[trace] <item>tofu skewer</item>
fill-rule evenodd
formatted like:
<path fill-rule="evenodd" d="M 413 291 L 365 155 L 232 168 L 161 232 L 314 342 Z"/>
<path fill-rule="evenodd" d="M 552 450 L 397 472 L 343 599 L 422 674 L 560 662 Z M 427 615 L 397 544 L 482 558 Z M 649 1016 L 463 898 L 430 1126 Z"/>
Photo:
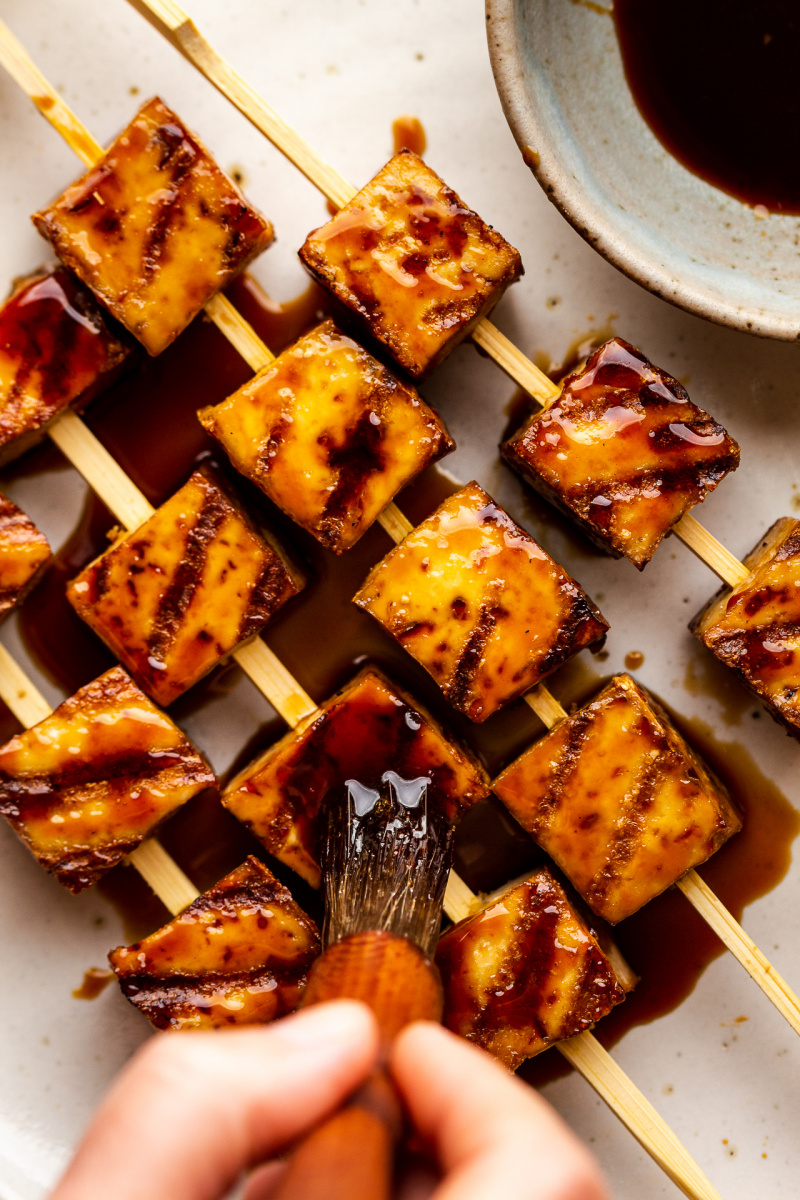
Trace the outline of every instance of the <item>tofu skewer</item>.
<path fill-rule="evenodd" d="M 336 209 L 342 208 L 357 196 L 357 190 L 332 169 L 271 107 L 205 39 L 185 12 L 172 0 L 130 0 L 133 6 L 307 177 Z M 508 375 L 545 409 L 552 406 L 562 391 L 484 316 L 470 328 L 469 335 L 478 347 L 494 359 Z M 731 586 L 741 583 L 748 573 L 742 564 L 688 512 L 671 529 L 720 579 Z"/>
<path fill-rule="evenodd" d="M 796 1031 L 800 1034 L 800 1002 L 731 915 L 694 871 L 690 871 L 678 885 Z M 154 509 L 97 441 L 98 454 L 88 440 L 96 441 L 80 420 L 71 413 L 71 460 L 121 521 L 128 525 L 125 514 L 131 501 L 139 522 L 153 514 Z M 291 726 L 316 710 L 316 705 L 259 637 L 234 650 L 235 659 Z M 53 106 L 37 104 L 49 120 L 51 112 L 59 112 L 57 128 L 78 153 L 88 154 L 88 145 L 96 147 L 96 158 L 103 156 L 101 149 L 29 60 L 25 52 L 0 22 L 0 57 L 7 67 L 10 55 L 14 76 L 26 90 L 35 86 L 34 99 L 42 94 L 52 94 Z M 220 328 L 255 371 L 274 361 L 274 356 L 225 297 L 218 295 L 211 303 Z M 549 729 L 567 716 L 565 710 L 541 683 L 526 694 L 525 700 Z M 397 542 L 412 532 L 413 528 L 394 503 L 389 505 L 384 527 Z M 740 576 L 750 576 L 743 564 L 729 564 L 724 568 L 730 578 L 738 567 Z M 107 492 L 104 465 L 111 464 L 114 495 Z M 85 430 L 90 456 L 84 454 L 82 436 Z M 114 507 L 121 494 L 125 511 Z M 169 5 L 173 15 L 181 10 Z M 551 393 L 558 389 L 548 381 Z M 89 466 L 84 470 L 84 461 L 89 456 Z"/>
<path fill-rule="evenodd" d="M 643 1147 L 685 1194 L 695 1200 L 720 1200 L 719 1195 L 663 1119 L 590 1032 L 583 1032 L 569 1039 L 555 1043 L 558 1049 L 587 1080 Z M 157 841 L 150 838 L 129 855 L 129 859 L 174 917 L 199 898 L 200 894 L 191 881 Z M 26 727 L 45 719 L 51 711 L 47 702 L 0 643 L 0 697 Z M 478 899 L 455 872 L 450 872 L 443 909 L 455 923 L 472 915 L 480 905 Z M 289 719 L 293 727 L 299 722 Z"/>

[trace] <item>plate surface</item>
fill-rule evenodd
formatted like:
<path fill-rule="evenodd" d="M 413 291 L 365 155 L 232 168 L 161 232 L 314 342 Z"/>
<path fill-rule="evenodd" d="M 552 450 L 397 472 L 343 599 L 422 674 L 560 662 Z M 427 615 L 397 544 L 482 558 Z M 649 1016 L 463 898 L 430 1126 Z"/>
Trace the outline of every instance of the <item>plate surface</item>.
<path fill-rule="evenodd" d="M 213 42 L 329 162 L 355 183 L 366 181 L 391 153 L 391 121 L 407 112 L 420 118 L 428 135 L 427 161 L 479 212 L 520 249 L 528 273 L 496 310 L 496 323 L 526 351 L 561 359 L 572 341 L 608 324 L 685 382 L 693 397 L 727 426 L 743 447 L 742 466 L 696 514 L 738 555 L 745 553 L 776 516 L 797 511 L 797 361 L 794 347 L 757 341 L 693 318 L 640 290 L 593 253 L 534 186 L 505 122 L 490 70 L 481 0 L 398 0 L 391 6 L 309 0 L 304 5 L 265 5 L 254 0 L 194 0 L 191 13 Z M 126 939 L 118 914 L 97 892 L 75 899 L 42 873 L 3 822 L 0 828 L 2 931 L 0 1146 L 0 1194 L 4 1200 L 38 1200 L 51 1184 L 113 1074 L 148 1033 L 143 1021 L 112 987 L 91 1004 L 71 997 L 88 967 L 103 965 L 107 949 Z M 464 345 L 424 385 L 425 398 L 442 412 L 459 447 L 446 466 L 460 480 L 478 479 L 595 597 L 612 624 L 606 663 L 586 665 L 589 675 L 619 671 L 631 650 L 646 656 L 636 675 L 677 711 L 709 725 L 720 744 L 743 745 L 766 776 L 796 802 L 800 750 L 723 676 L 706 669 L 708 658 L 687 632 L 686 622 L 717 587 L 712 575 L 679 544 L 668 541 L 644 573 L 596 554 L 502 465 L 496 450 L 515 388 L 495 366 Z M 613 1051 L 622 1066 L 658 1107 L 727 1199 L 800 1195 L 798 1041 L 729 955 L 714 961 L 686 1002 L 668 1016 L 631 1031 Z M 275 222 L 279 240 L 255 265 L 254 275 L 279 300 L 299 294 L 306 284 L 295 254 L 307 232 L 325 219 L 325 203 L 311 186 L 122 0 L 4 0 L 2 15 L 98 138 L 109 139 L 143 99 L 158 91 L 205 140 L 225 168 L 243 168 L 247 193 Z M 8 280 L 49 258 L 27 216 L 78 174 L 76 160 L 11 82 L 0 72 L 0 263 Z M 618 1200 L 656 1200 L 679 1195 L 580 1077 L 549 1084 L 545 1093 L 600 1156 Z M 268 704 L 243 680 L 186 719 L 186 729 L 222 772 L 271 715 Z M 800 987 L 800 872 L 794 864 L 778 888 L 746 910 L 744 924 L 787 978 Z M 0 482 L 59 546 L 78 522 L 86 487 L 68 467 L 42 476 L 7 467 Z M 27 656 L 14 620 L 2 625 L 0 636 L 54 704 L 64 696 Z M 705 685 L 712 676 L 727 693 Z"/>
<path fill-rule="evenodd" d="M 626 82 L 608 0 L 590 3 L 574 0 L 487 0 L 490 51 L 498 89 L 513 133 L 546 194 L 589 243 L 618 268 L 657 295 L 716 322 L 768 337 L 790 340 L 800 337 L 800 313 L 797 302 L 800 285 L 800 217 L 772 214 L 760 218 L 753 209 L 701 180 L 672 157 L 655 137 L 634 104 Z M 674 86 L 682 86 L 678 69 Z"/>

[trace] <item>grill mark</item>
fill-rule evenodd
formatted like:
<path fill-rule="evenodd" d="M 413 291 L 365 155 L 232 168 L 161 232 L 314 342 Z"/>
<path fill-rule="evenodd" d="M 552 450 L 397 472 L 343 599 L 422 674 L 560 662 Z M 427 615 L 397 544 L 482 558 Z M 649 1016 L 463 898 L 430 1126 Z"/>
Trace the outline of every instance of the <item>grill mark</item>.
<path fill-rule="evenodd" d="M 727 454 L 689 466 L 665 468 L 657 467 L 642 471 L 627 477 L 614 476 L 584 485 L 574 485 L 565 493 L 572 504 L 583 500 L 588 507 L 596 498 L 605 496 L 612 486 L 629 489 L 629 494 L 611 496 L 610 501 L 631 501 L 649 485 L 658 488 L 659 496 L 668 493 L 682 492 L 690 496 L 713 490 L 725 475 L 735 468 L 739 460 L 738 455 Z M 594 514 L 584 513 L 586 519 L 596 523 Z"/>
<path fill-rule="evenodd" d="M 596 611 L 583 593 L 576 587 L 572 591 L 569 609 L 558 625 L 556 637 L 552 645 L 544 654 L 536 668 L 540 679 L 547 674 L 578 650 L 589 644 L 604 638 L 609 626 L 600 613 Z M 523 678 L 523 671 L 514 676 L 518 679 Z"/>
<path fill-rule="evenodd" d="M 171 145 L 165 131 L 171 127 L 160 126 L 152 138 L 165 144 L 166 152 L 158 163 L 159 169 L 169 170 L 170 179 L 165 186 L 167 194 L 157 209 L 142 250 L 142 267 L 139 288 L 149 282 L 157 271 L 164 253 L 172 222 L 173 214 L 179 202 L 181 187 L 196 159 L 196 152 L 181 130 L 181 142 L 176 146 Z"/>
<path fill-rule="evenodd" d="M 284 441 L 286 432 L 292 422 L 290 416 L 283 414 L 272 427 L 263 451 L 257 457 L 257 469 L 260 474 L 268 475 L 272 471 L 280 448 Z"/>
<path fill-rule="evenodd" d="M 529 809 L 524 815 L 524 820 L 517 814 L 517 818 L 532 835 L 536 836 L 547 831 L 553 817 L 560 807 L 561 798 L 578 766 L 581 755 L 597 712 L 591 706 L 574 715 L 567 723 L 565 729 L 566 739 L 544 794 L 538 802 L 535 810 Z"/>
<path fill-rule="evenodd" d="M 209 547 L 216 537 L 228 515 L 229 506 L 222 494 L 205 484 L 207 490 L 195 523 L 187 533 L 182 559 L 156 610 L 150 635 L 146 643 L 150 657 L 164 662 L 169 649 L 176 639 L 182 621 L 200 584 L 205 567 Z"/>
<path fill-rule="evenodd" d="M 640 839 L 644 824 L 644 815 L 651 804 L 659 777 L 675 766 L 680 766 L 682 760 L 676 753 L 667 751 L 663 743 L 659 754 L 651 761 L 642 773 L 621 825 L 613 836 L 607 859 L 600 872 L 589 883 L 584 894 L 589 904 L 602 903 L 607 896 L 610 886 L 619 879 L 621 871 L 630 860 L 635 846 Z"/>
<path fill-rule="evenodd" d="M 337 473 L 337 482 L 326 503 L 323 518 L 327 521 L 340 522 L 354 506 L 362 491 L 365 480 L 369 475 L 382 472 L 386 463 L 382 452 L 383 426 L 380 416 L 376 425 L 371 419 L 373 412 L 361 413 L 354 427 L 347 431 L 342 447 L 328 449 L 327 459 L 329 467 Z"/>
<path fill-rule="evenodd" d="M 111 869 L 118 864 L 141 843 L 141 838 L 113 840 L 98 848 L 82 849 L 60 854 L 41 854 L 33 844 L 25 837 L 23 829 L 22 835 L 45 870 L 54 875 L 62 885 L 75 894 L 94 884 Z"/>
<path fill-rule="evenodd" d="M 453 704 L 460 707 L 465 704 L 470 693 L 472 684 L 479 668 L 484 650 L 499 618 L 505 612 L 497 602 L 490 606 L 482 603 L 475 625 L 455 665 L 447 690 L 447 694 Z"/>
<path fill-rule="evenodd" d="M 3 773 L 0 777 L 0 813 L 6 816 L 16 816 L 25 821 L 45 816 L 52 808 L 66 802 L 62 793 L 70 789 L 106 785 L 141 780 L 150 782 L 168 773 L 178 773 L 181 778 L 174 783 L 182 786 L 200 782 L 215 783 L 215 778 L 208 767 L 186 747 L 155 754 L 146 751 L 139 753 L 127 751 L 95 757 L 89 762 L 68 762 L 62 768 L 48 773 L 14 776 Z"/>
<path fill-rule="evenodd" d="M 241 641 L 260 629 L 265 623 L 286 600 L 297 591 L 285 566 L 277 553 L 270 547 L 264 550 L 267 561 L 251 593 L 247 607 L 243 613 L 237 634 L 237 641 Z"/>
<path fill-rule="evenodd" d="M 210 973 L 202 976 L 178 975 L 163 979 L 143 974 L 121 978 L 120 985 L 123 993 L 158 1029 L 180 1028 L 184 1018 L 195 1012 L 210 1012 L 214 1003 L 223 999 L 226 993 L 239 989 L 254 988 L 276 981 L 277 987 L 270 992 L 277 1003 L 277 1017 L 286 1015 L 295 1008 L 295 989 L 302 989 L 305 985 L 312 960 L 317 955 L 306 952 L 296 966 L 286 964 L 278 970 L 267 967 L 252 971 L 228 975 Z M 231 1014 L 220 1023 L 237 1024 L 235 1015 Z"/>

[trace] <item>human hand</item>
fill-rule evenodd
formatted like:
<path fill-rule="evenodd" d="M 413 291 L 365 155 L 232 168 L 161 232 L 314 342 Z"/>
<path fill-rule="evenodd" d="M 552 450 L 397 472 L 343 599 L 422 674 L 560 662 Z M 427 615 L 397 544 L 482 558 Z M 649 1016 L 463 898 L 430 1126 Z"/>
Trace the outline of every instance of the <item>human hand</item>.
<path fill-rule="evenodd" d="M 374 1069 L 378 1053 L 377 1029 L 368 1009 L 346 1000 L 313 1007 L 269 1027 L 158 1036 L 147 1043 L 118 1078 L 50 1200 L 221 1200 L 244 1172 L 256 1168 L 247 1185 L 246 1200 L 267 1200 L 284 1168 L 275 1158 L 338 1106 Z M 436 1026 L 418 1023 L 399 1036 L 391 1055 L 390 1071 L 422 1140 L 442 1170 L 432 1193 L 436 1200 L 601 1200 L 606 1195 L 590 1156 L 544 1101 L 478 1050 Z"/>

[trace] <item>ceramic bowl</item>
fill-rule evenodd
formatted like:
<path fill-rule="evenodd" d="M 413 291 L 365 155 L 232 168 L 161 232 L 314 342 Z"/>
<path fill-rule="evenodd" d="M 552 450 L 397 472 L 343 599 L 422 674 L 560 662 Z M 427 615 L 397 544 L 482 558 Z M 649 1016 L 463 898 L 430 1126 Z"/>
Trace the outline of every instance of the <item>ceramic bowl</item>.
<path fill-rule="evenodd" d="M 625 78 L 609 0 L 486 0 L 489 48 L 495 80 L 508 122 L 525 159 L 547 195 L 584 238 L 620 270 L 658 296 L 713 321 L 765 337 L 787 340 L 800 338 L 800 217 L 775 214 L 764 215 L 696 177 L 669 154 L 650 130 L 633 101 Z"/>

